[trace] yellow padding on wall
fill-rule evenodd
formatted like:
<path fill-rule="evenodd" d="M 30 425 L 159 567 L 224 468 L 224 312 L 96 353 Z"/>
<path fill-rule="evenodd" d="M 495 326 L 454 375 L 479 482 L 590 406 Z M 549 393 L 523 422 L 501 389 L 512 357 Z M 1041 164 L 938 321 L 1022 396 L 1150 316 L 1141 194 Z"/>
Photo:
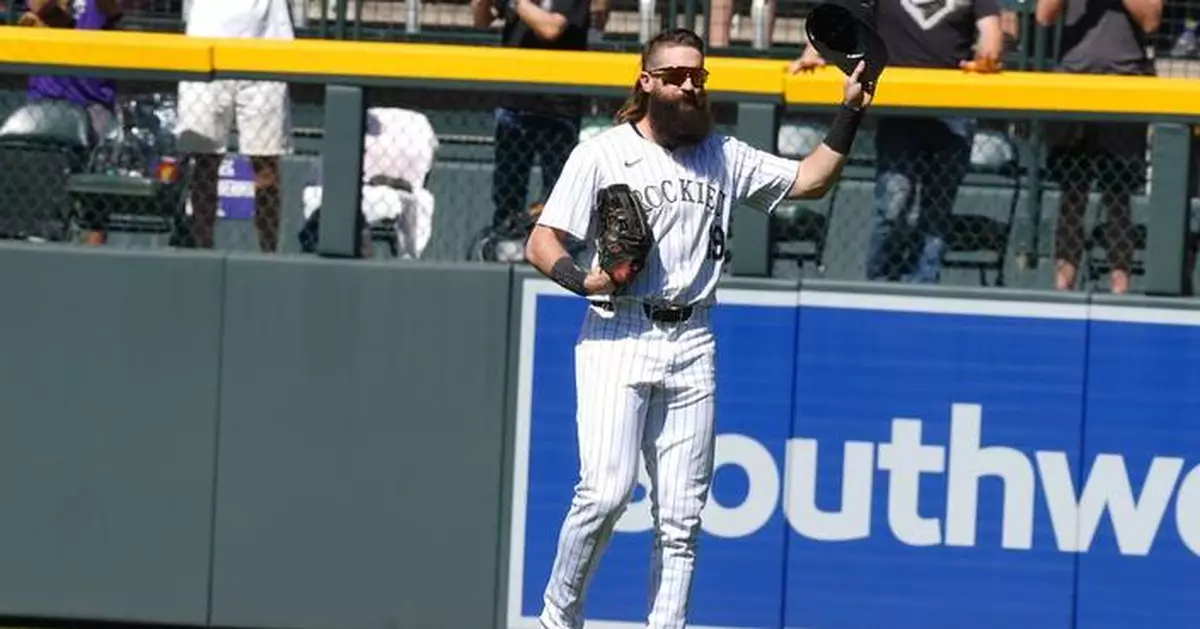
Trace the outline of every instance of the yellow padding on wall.
<path fill-rule="evenodd" d="M 1200 82 L 1194 79 L 1065 74 L 1048 72 L 1003 72 L 992 75 L 971 74 L 962 71 L 903 68 L 887 68 L 880 78 L 875 104 L 883 106 L 1026 111 L 1059 111 L 1077 113 L 1122 113 L 1170 115 L 1200 115 Z M 841 97 L 845 77 L 835 68 L 825 67 L 813 73 L 789 76 L 785 81 L 785 99 L 788 104 L 826 104 Z"/>
<path fill-rule="evenodd" d="M 298 75 L 380 77 L 455 81 L 517 83 L 625 88 L 631 87 L 638 73 L 639 56 L 635 54 L 592 51 L 553 51 L 480 46 L 302 40 L 285 47 L 268 40 L 221 41 L 214 48 L 214 67 L 217 72 L 266 72 Z M 730 58 L 709 59 L 711 90 L 780 96 L 785 64 L 770 61 Z"/>
<path fill-rule="evenodd" d="M 0 61 L 5 63 L 153 71 L 158 70 L 197 73 L 209 73 L 212 67 L 212 43 L 166 33 L 142 33 L 91 31 L 9 26 L 0 28 Z"/>
<path fill-rule="evenodd" d="M 626 90 L 633 84 L 638 70 L 638 55 L 632 53 L 543 51 L 484 46 L 318 40 L 277 41 L 191 38 L 177 34 L 126 32 L 95 32 L 40 28 L 0 27 L 0 62 L 28 66 L 31 73 L 41 66 L 100 68 L 207 74 L 246 73 L 321 80 L 343 76 L 347 83 L 390 78 L 481 83 L 480 90 L 490 89 L 486 83 L 521 83 L 552 86 L 591 86 Z M 978 75 L 955 70 L 930 70 L 892 67 L 884 71 L 875 104 L 885 106 L 947 109 L 1200 116 L 1200 80 L 1181 78 L 1128 77 L 1006 71 L 996 75 Z M 787 61 L 713 57 L 708 59 L 711 91 L 756 95 L 794 104 L 832 105 L 840 101 L 844 76 L 831 66 L 811 74 L 787 75 Z"/>

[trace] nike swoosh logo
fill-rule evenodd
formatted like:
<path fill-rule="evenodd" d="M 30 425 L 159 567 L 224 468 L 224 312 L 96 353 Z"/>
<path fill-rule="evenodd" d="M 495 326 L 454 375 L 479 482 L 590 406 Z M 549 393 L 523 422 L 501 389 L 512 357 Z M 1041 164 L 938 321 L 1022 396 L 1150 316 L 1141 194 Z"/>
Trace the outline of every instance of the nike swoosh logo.
<path fill-rule="evenodd" d="M 627 167 L 631 167 L 637 164 L 641 161 L 641 157 L 636 159 L 630 160 L 626 160 L 623 164 Z"/>

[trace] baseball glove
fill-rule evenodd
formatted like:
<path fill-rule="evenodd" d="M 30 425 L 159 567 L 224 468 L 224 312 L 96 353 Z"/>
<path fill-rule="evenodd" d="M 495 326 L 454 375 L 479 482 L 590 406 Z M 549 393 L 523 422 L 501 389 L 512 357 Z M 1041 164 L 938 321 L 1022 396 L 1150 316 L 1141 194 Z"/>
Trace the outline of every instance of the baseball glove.
<path fill-rule="evenodd" d="M 599 219 L 598 241 L 599 265 L 612 279 L 619 288 L 631 283 L 642 269 L 654 243 L 654 237 L 644 208 L 626 184 L 614 184 L 598 191 L 597 208 Z"/>

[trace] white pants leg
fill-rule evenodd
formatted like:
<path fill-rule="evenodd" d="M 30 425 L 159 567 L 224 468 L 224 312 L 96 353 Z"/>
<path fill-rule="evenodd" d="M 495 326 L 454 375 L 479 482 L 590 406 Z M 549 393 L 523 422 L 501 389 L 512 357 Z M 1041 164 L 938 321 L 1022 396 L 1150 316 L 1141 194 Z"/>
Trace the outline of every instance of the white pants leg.
<path fill-rule="evenodd" d="M 652 500 L 657 528 L 651 586 L 652 608 L 649 619 L 651 628 L 681 628 L 686 612 L 700 512 L 707 498 L 712 463 L 713 337 L 702 323 L 654 324 L 636 306 L 618 308 L 614 315 L 603 315 L 590 309 L 576 349 L 577 423 L 581 469 L 573 500 L 560 531 L 557 554 L 545 592 L 541 623 L 550 629 L 581 629 L 587 587 L 614 527 L 624 511 L 635 487 L 639 459 L 644 458 L 653 483 Z"/>
<path fill-rule="evenodd" d="M 707 501 L 711 484 L 714 446 L 715 346 L 711 333 L 704 327 L 681 328 L 672 342 L 675 351 L 663 385 L 652 395 L 644 435 L 643 454 L 651 484 L 651 511 L 656 533 L 651 566 L 649 627 L 653 629 L 683 629 L 686 622 L 701 521 L 700 515 Z"/>

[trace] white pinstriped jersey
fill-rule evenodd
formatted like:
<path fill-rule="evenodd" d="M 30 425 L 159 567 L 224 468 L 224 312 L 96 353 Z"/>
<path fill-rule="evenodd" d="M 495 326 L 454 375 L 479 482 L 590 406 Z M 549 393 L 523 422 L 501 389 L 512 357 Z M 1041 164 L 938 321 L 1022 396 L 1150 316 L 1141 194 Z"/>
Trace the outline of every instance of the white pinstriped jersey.
<path fill-rule="evenodd" d="M 712 302 L 725 255 L 725 235 L 729 229 L 731 209 L 741 204 L 770 214 L 793 186 L 798 163 L 758 149 L 738 139 L 714 133 L 699 144 L 673 152 L 643 137 L 631 123 L 616 126 L 576 145 L 543 209 L 538 223 L 560 229 L 588 243 L 587 256 L 595 266 L 596 204 L 598 190 L 616 183 L 627 183 L 646 209 L 656 242 L 641 273 L 623 295 L 653 303 L 692 305 Z"/>

